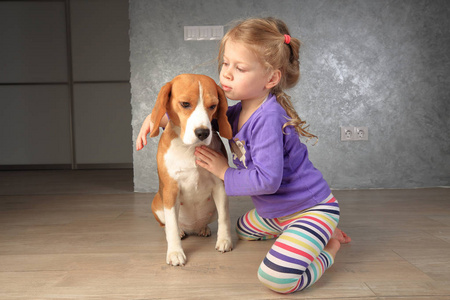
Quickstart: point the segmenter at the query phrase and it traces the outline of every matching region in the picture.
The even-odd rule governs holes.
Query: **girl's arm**
[[[275,193],[279,188],[282,180],[284,164],[284,157],[283,136],[282,127],[284,119],[267,117],[251,129],[252,135],[249,140],[249,144],[252,145],[252,165],[247,168],[236,169],[228,167],[228,161],[219,153],[204,146],[196,148],[195,156],[201,160],[196,163],[215,175],[225,181],[225,187],[228,195],[232,196],[241,195],[259,195]]]
[[[232,196],[250,196],[272,194],[279,189],[282,182],[284,165],[283,146],[283,139],[280,124],[278,131],[278,136],[275,132],[269,133],[266,131],[253,130],[252,136],[249,141],[252,161],[248,163],[247,168],[243,168],[237,169],[231,168],[227,170],[224,176],[225,187],[227,195]],[[268,127],[276,125],[268,122]]]
[[[138,136],[136,142],[136,150],[138,151],[142,149],[146,144],[147,146],[147,136],[154,126],[154,124],[151,120],[151,114],[149,114],[144,121],[142,125]],[[169,120],[167,115],[164,115],[159,125],[160,127],[164,128],[166,127]]]

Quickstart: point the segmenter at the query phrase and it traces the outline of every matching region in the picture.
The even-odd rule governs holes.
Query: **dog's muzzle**
[[[194,132],[198,139],[201,141],[205,140],[210,134],[210,130],[206,128],[198,128],[197,130],[196,128]]]

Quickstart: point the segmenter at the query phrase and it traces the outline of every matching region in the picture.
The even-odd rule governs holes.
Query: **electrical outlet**
[[[349,141],[354,140],[354,127],[344,126],[342,127],[341,128],[341,141]]]
[[[368,127],[364,127],[360,126],[356,127],[352,126],[341,126],[341,141],[353,141],[364,140],[368,140]]]
[[[355,127],[355,139],[358,140],[368,140],[368,127]]]

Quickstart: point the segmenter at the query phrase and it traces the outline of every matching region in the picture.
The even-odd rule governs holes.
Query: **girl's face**
[[[262,101],[266,98],[270,90],[275,84],[271,84],[274,72],[268,72],[264,67],[256,55],[241,43],[228,40],[225,45],[224,51],[223,64],[220,73],[220,82],[227,98],[231,100],[237,100],[246,101],[253,100],[257,102]]]

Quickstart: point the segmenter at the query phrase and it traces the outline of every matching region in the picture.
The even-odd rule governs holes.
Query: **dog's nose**
[[[203,141],[204,140],[209,136],[210,132],[210,130],[208,129],[203,128],[199,128],[194,130],[195,134],[199,140]]]

